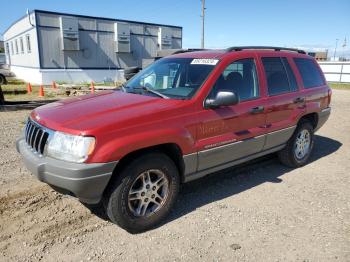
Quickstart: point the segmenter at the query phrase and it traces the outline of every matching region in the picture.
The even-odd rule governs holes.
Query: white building
[[[38,10],[34,10],[11,25],[4,33],[6,60],[12,72],[19,78],[35,84],[50,84],[53,80],[65,82],[116,81],[123,78],[122,69],[126,67],[137,66],[142,67],[142,59],[148,59],[156,56],[157,50],[182,47],[182,27],[124,20],[53,12]]]

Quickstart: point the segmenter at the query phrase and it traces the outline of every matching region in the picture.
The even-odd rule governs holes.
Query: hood
[[[156,115],[172,108],[182,102],[181,100],[165,99],[149,96],[126,93],[119,91],[108,91],[97,94],[83,96],[71,99],[67,99],[45,105],[35,109],[31,114],[31,118],[42,125],[51,129],[69,133],[85,135],[90,133],[97,129],[112,125],[113,128],[124,127],[130,125],[135,125],[146,120],[151,122],[151,118],[145,118],[145,116]]]

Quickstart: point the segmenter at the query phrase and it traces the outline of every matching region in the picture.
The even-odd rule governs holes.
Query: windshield
[[[165,98],[182,99],[188,99],[192,97],[201,86],[219,60],[214,59],[204,59],[182,58],[164,58],[151,65],[136,75],[125,84],[124,89],[126,92],[142,94],[156,96]]]

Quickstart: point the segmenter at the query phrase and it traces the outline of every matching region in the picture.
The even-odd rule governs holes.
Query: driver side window
[[[222,91],[229,91],[233,92],[238,96],[240,101],[243,101],[253,99],[259,97],[259,88],[257,74],[256,70],[256,66],[253,58],[238,60],[227,66],[216,82],[213,88],[212,93],[212,98],[216,96],[217,92]]]

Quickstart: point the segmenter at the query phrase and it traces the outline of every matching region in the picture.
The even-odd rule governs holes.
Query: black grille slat
[[[36,151],[38,152],[39,142],[40,138],[42,135],[42,130],[40,129],[38,129],[38,132],[36,134],[33,145]]]
[[[41,148],[40,147],[43,137],[45,133],[44,131],[41,131],[40,139],[38,139],[38,141],[36,149],[41,155],[42,153],[41,149],[40,151]]]
[[[34,132],[33,130],[30,140],[30,144],[33,149],[34,147],[34,140],[38,130],[38,128],[34,126],[34,130],[33,128]]]
[[[26,125],[25,132],[25,140],[28,146],[32,148],[36,153],[43,154],[44,152],[46,143],[49,136],[49,131],[34,122],[30,120],[28,120]]]
[[[46,132],[45,131],[42,139],[42,140],[40,144],[40,153],[42,154],[44,153],[44,149],[46,144],[47,138],[48,140],[49,134]]]
[[[30,131],[29,132],[28,139],[27,143],[30,145],[32,135],[34,131],[34,125],[32,125]]]

